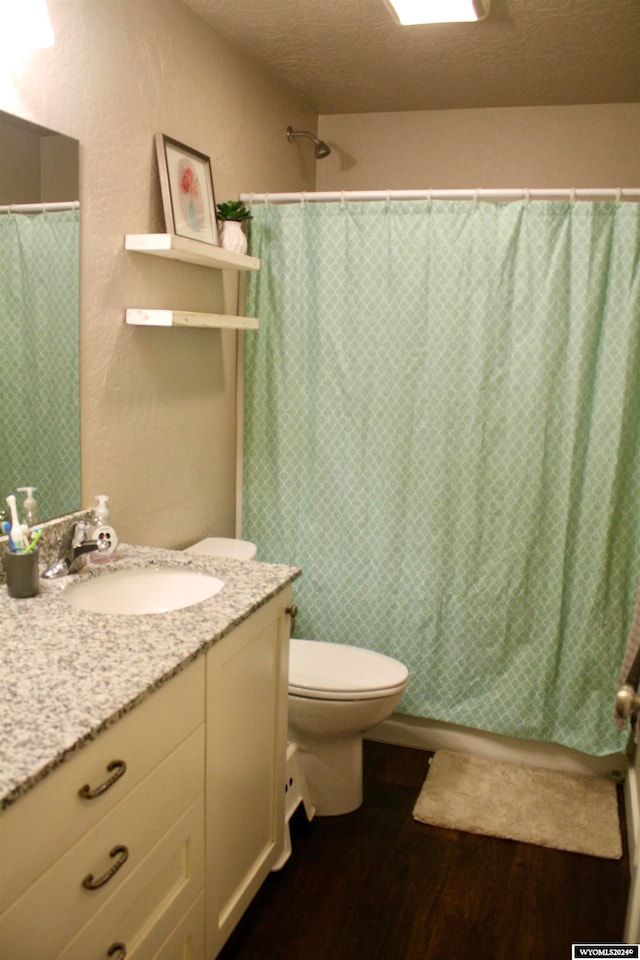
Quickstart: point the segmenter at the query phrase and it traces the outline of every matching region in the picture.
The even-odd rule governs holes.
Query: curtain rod
[[[240,193],[240,199],[248,203],[295,203],[324,201],[335,202],[357,201],[426,200],[486,200],[490,201],[517,200],[640,200],[640,188],[583,188],[535,189],[519,188],[517,189],[450,189],[351,191],[281,193]]]
[[[0,214],[23,213],[37,213],[79,209],[80,204],[79,201],[68,201],[66,202],[53,202],[22,204],[13,204],[0,206]]]

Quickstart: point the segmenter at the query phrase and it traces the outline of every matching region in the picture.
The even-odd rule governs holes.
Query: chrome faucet
[[[58,558],[50,564],[42,574],[43,578],[52,579],[76,573],[86,564],[87,554],[96,551],[102,552],[108,549],[110,545],[108,541],[89,538],[92,526],[88,521],[78,521],[70,529],[67,535],[60,540]]]

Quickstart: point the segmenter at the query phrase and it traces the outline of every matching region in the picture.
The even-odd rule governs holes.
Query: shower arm
[[[313,134],[307,131],[294,131],[291,126],[288,126],[286,133],[288,141],[293,143],[293,139],[297,137],[306,137],[312,140],[314,144],[315,154],[316,159],[321,159],[327,156],[332,152],[328,145]]]

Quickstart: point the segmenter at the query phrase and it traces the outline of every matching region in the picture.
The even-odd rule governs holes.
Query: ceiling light
[[[430,23],[463,22],[484,19],[489,12],[490,0],[385,0],[401,25],[410,25]]]
[[[3,45],[7,45],[24,50],[39,49],[53,46],[55,38],[48,11],[46,0],[22,0],[18,3],[13,0],[0,0],[0,33],[3,38]]]

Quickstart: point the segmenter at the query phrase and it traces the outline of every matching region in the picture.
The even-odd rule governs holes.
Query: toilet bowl
[[[408,669],[396,660],[376,652],[351,646],[304,639],[292,639],[290,646],[289,696],[289,739],[297,744],[308,789],[318,816],[346,814],[356,809],[362,804],[362,740],[365,732],[391,715],[402,696],[408,681]]]

